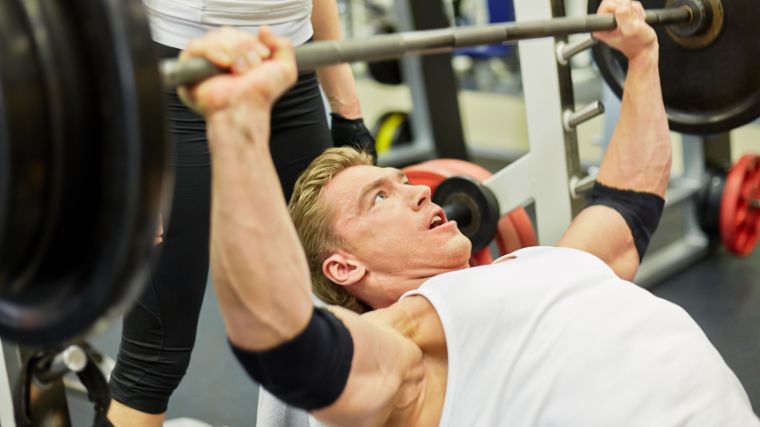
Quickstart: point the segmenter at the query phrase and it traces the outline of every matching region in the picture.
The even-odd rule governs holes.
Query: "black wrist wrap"
[[[664,208],[664,199],[652,193],[640,192],[611,188],[597,182],[593,188],[588,206],[597,205],[607,206],[619,212],[625,220],[632,233],[636,249],[640,260],[643,258],[651,238],[657,227]]]
[[[354,350],[352,338],[344,324],[326,309],[315,308],[311,318],[305,329],[292,340],[271,349],[259,352],[252,352],[238,348],[230,342],[230,346],[235,356],[251,378],[258,382],[262,387],[287,404],[307,410],[312,410],[325,407],[336,401],[344,389],[348,379]]]

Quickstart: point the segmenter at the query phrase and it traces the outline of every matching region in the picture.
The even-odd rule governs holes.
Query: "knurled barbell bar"
[[[322,66],[359,61],[376,61],[401,57],[408,54],[424,54],[439,53],[458,48],[539,38],[616,29],[616,21],[614,15],[591,15],[582,17],[569,17],[544,20],[448,28],[377,35],[369,38],[338,41],[320,41],[299,46],[295,53],[298,70],[312,70]],[[164,59],[161,64],[161,72],[165,86],[175,86],[189,84],[223,72],[203,57],[187,60]],[[646,21],[651,25],[693,26],[698,31],[706,25],[702,20],[707,20],[707,14],[696,12],[701,9],[703,0],[688,0],[685,4],[672,8],[646,11]]]

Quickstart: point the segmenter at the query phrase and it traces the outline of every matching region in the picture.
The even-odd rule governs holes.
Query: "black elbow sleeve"
[[[607,206],[619,212],[625,220],[632,233],[635,246],[640,260],[643,258],[651,238],[657,227],[664,208],[664,199],[652,193],[640,192],[611,188],[597,182],[593,188],[588,206],[597,205]]]
[[[258,352],[248,351],[238,348],[230,342],[230,346],[237,359],[251,378],[275,396],[289,405],[308,410],[323,408],[335,402],[343,391],[348,380],[354,349],[351,335],[343,323],[327,310],[315,307],[311,318],[305,329],[293,339],[272,349]]]

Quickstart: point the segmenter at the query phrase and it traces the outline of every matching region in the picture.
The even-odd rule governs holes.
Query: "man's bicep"
[[[337,307],[328,308],[345,324],[351,334],[354,346],[354,352],[348,380],[342,393],[334,403],[324,408],[311,412],[317,419],[329,425],[340,425],[351,426],[384,424],[393,407],[400,390],[403,387],[415,386],[415,379],[420,378],[419,371],[422,367],[422,353],[414,343],[391,328],[378,325],[350,311]]]
[[[608,264],[615,272],[620,277],[627,280],[632,280],[639,265],[639,260],[631,231],[624,218],[615,210],[606,206],[594,205],[585,209],[578,214],[556,246],[576,248],[590,253],[598,257]]]

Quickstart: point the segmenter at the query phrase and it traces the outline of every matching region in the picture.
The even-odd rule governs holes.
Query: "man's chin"
[[[468,265],[471,254],[472,245],[469,239],[460,233],[456,238],[451,241],[446,247],[446,257],[451,259],[451,265]]]

